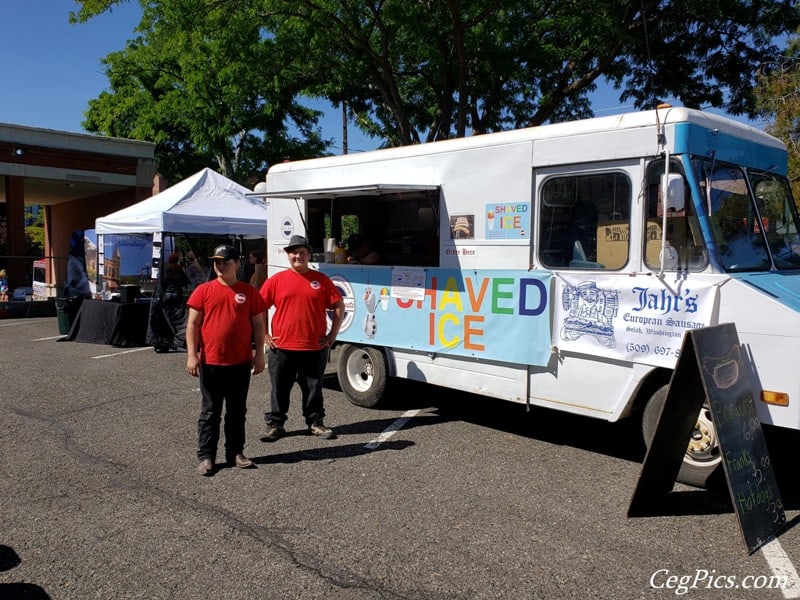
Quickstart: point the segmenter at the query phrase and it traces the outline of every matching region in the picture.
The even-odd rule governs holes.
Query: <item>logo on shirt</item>
[[[319,290],[321,287],[321,286],[320,282],[316,280],[312,280],[310,283],[311,288],[315,290]]]
[[[239,304],[244,304],[246,301],[246,296],[245,294],[240,292],[240,293],[235,294],[235,302]]]

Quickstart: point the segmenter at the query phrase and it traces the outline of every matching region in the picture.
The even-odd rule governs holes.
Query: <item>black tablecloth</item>
[[[149,303],[129,303],[125,304],[107,301],[95,300],[85,300],[81,305],[66,339],[81,342],[104,344],[123,347],[145,346],[149,314]]]

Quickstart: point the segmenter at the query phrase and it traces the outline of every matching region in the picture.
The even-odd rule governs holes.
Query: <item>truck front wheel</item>
[[[712,476],[721,466],[721,458],[719,442],[715,426],[712,419],[710,409],[706,400],[701,409],[690,437],[677,480],[682,483],[702,488],[708,487]],[[644,410],[642,421],[642,431],[645,444],[649,448],[652,439],[668,392],[668,385],[664,385],[651,396]]]
[[[343,392],[354,405],[370,408],[375,407],[382,399],[388,376],[388,364],[385,354],[380,350],[374,347],[345,344],[341,347],[337,364],[337,377]]]

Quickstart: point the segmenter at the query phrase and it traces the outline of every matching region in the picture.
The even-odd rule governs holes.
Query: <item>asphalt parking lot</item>
[[[0,439],[0,599],[11,598],[221,598],[463,599],[492,598],[800,598],[796,567],[800,562],[800,485],[795,474],[799,435],[770,431],[770,448],[789,524],[776,541],[748,556],[727,492],[676,487],[672,510],[651,517],[629,519],[626,512],[645,456],[635,422],[600,422],[410,383],[395,383],[387,406],[377,410],[355,407],[344,398],[332,376],[326,381],[327,424],[338,432],[335,441],[306,436],[297,401],[289,412],[288,436],[272,444],[259,441],[268,383],[264,373],[252,379],[249,401],[246,453],[257,463],[253,470],[222,468],[211,478],[196,474],[195,441],[199,394],[197,381],[184,373],[184,354],[156,354],[152,348],[125,348],[60,341],[55,318],[0,319],[0,382],[3,422]]]

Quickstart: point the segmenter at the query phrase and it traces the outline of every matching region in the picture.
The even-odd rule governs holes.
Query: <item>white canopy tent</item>
[[[95,220],[95,230],[98,242],[98,265],[97,274],[104,298],[113,300],[117,290],[126,291],[136,288],[152,293],[146,342],[160,351],[184,347],[185,309],[164,303],[162,281],[165,254],[174,250],[176,236],[195,237],[236,238],[241,249],[244,239],[267,238],[267,210],[263,200],[248,196],[250,190],[210,169],[206,168],[160,193],[129,207]],[[132,249],[138,242],[137,238],[148,238],[148,250],[153,256],[147,258],[149,273],[142,272],[138,285],[129,283],[130,273],[122,271],[141,258]],[[114,252],[106,257],[104,237],[113,240]],[[120,248],[132,239],[133,243],[127,244],[124,258]]]
[[[95,220],[98,250],[98,283],[105,292],[116,289],[120,282],[131,275],[121,272],[122,260],[111,269],[115,256],[106,256],[105,238],[113,238],[117,244],[134,245],[129,243],[131,238],[145,237],[151,241],[152,272],[142,276],[143,287],[151,287],[153,281],[158,279],[166,254],[173,250],[176,236],[210,236],[242,240],[264,238],[267,234],[267,210],[263,200],[248,196],[250,190],[206,167],[192,176],[143,201]]]
[[[158,194],[136,204],[95,220],[95,228],[98,235],[110,234],[153,233],[210,234],[266,237],[266,206],[262,200],[247,196],[250,190],[208,168],[197,173]]]

